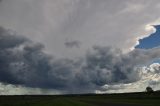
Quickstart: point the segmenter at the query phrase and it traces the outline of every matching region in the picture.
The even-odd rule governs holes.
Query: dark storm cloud
[[[136,81],[138,81],[140,78],[137,68],[139,65],[143,65],[147,63],[149,61],[151,61],[160,56],[159,52],[160,50],[152,50],[148,51],[146,50],[142,50],[138,49],[127,54],[123,54],[122,55],[121,50],[108,47],[94,47],[94,52],[90,53],[87,54],[86,59],[86,66],[84,66],[81,70],[80,74],[78,74],[79,77],[77,78],[81,77],[81,80],[79,80],[84,82],[84,83],[88,82],[95,85],[96,87],[105,85],[106,84],[126,83],[130,83]]]
[[[29,87],[34,87],[54,89],[61,90],[72,93],[76,93],[93,92],[94,90],[101,89],[102,86],[106,84],[127,83],[136,81],[140,79],[139,73],[136,67],[140,65],[146,64],[147,61],[151,61],[160,56],[160,49],[143,50],[137,49],[127,54],[121,53],[121,50],[108,47],[103,47],[95,46],[92,51],[88,51],[86,56],[76,61],[68,59],[54,59],[54,57],[48,55],[43,52],[44,45],[37,43],[35,43],[26,38],[13,34],[9,31],[3,28],[0,28],[0,81],[3,82],[13,84],[18,84]]]
[[[9,31],[2,28],[0,28],[0,81],[7,83],[16,84],[21,84],[25,86],[33,87],[48,88],[66,88],[73,79],[72,76],[73,72],[72,67],[73,64],[72,61],[66,59],[62,60],[57,60],[51,59],[53,58],[48,55],[46,55],[43,51],[44,46],[43,45],[38,43],[34,43],[27,39],[23,37],[15,35],[11,35]]]
[[[0,80],[4,82],[15,83],[19,83],[19,80],[18,82],[10,72],[9,65],[9,64],[17,60],[19,58],[17,58],[15,53],[12,52],[13,49],[19,46],[25,42],[26,41],[28,40],[22,37],[14,36],[13,36],[9,34],[8,35],[8,31],[2,28],[0,28],[0,76],[1,74]]]
[[[78,48],[80,47],[80,42],[78,41],[69,41],[71,42],[66,42],[64,43],[66,47],[71,48],[75,47]]]

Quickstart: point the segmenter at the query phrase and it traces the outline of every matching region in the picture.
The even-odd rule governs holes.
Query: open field
[[[62,95],[58,96],[46,95],[31,95],[13,96],[0,96],[0,106],[160,106],[160,92],[154,92],[153,94],[139,93],[135,93],[117,94],[109,94],[97,95],[93,94],[81,95]]]

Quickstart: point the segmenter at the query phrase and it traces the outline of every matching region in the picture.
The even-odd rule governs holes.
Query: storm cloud
[[[137,67],[147,64],[160,57],[160,49],[156,48],[148,50],[136,49],[126,54],[122,53],[121,49],[118,49],[111,47],[94,46],[91,51],[89,49],[85,56],[73,60],[65,58],[61,59],[58,59],[53,56],[44,53],[44,44],[36,43],[27,38],[18,35],[9,30],[7,30],[1,27],[0,30],[0,81],[5,83],[24,86],[34,88],[54,89],[71,93],[78,93],[93,92],[100,89],[107,84],[113,85],[111,84],[125,83],[123,84],[131,83],[137,81],[141,79],[140,73]]]

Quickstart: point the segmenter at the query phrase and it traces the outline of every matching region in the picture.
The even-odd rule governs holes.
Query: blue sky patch
[[[158,26],[153,26],[156,28],[156,32],[152,34],[148,37],[141,39],[138,41],[140,42],[139,45],[138,44],[135,48],[145,49],[149,49],[160,46],[160,25],[156,25]]]

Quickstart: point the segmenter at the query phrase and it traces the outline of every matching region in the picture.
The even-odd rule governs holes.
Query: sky
[[[160,61],[159,63],[160,55],[160,47],[159,49],[160,42],[160,10],[160,4],[159,0],[152,0],[148,1],[144,0],[124,0],[120,1],[114,0],[1,0],[0,3],[0,94],[5,95],[18,94],[16,95],[25,94],[53,94],[88,93],[108,93],[129,92],[144,91],[147,86],[151,86],[154,90],[158,90],[160,87]]]
[[[156,32],[145,38],[139,40],[140,44],[135,47],[137,48],[146,49],[150,49],[156,47],[158,47],[160,44],[160,25],[156,25],[158,26],[155,26],[156,30]]]

